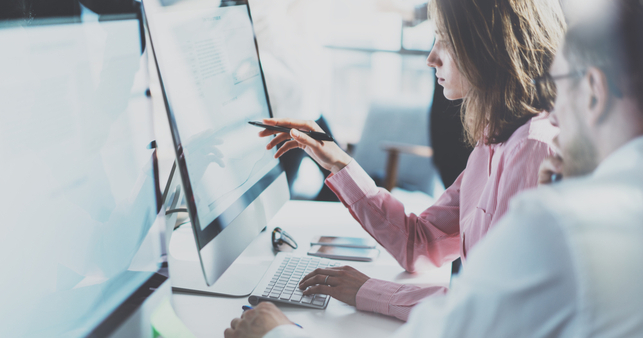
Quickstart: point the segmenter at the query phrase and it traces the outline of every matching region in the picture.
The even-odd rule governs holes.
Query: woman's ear
[[[611,98],[607,77],[601,69],[594,67],[590,67],[586,72],[584,79],[586,85],[587,93],[588,100],[586,104],[586,108],[590,125],[596,125],[602,123],[609,113],[610,102]]]

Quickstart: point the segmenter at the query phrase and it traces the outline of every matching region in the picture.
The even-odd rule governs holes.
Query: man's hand
[[[300,289],[305,290],[303,295],[320,294],[325,294],[353,306],[356,306],[356,294],[363,284],[370,278],[357,270],[349,266],[335,267],[315,270],[303,278],[299,285]]]
[[[539,168],[538,179],[538,184],[548,184],[562,178],[563,166],[563,159],[559,156],[553,156],[545,159],[541,164]]]
[[[260,338],[276,327],[282,325],[294,325],[272,302],[262,302],[253,309],[245,311],[240,318],[233,319],[231,323],[231,327],[225,330],[224,333],[224,338]]]

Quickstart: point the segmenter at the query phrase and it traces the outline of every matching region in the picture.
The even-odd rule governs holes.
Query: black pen
[[[255,126],[260,127],[267,129],[286,133],[290,134],[292,128],[270,125],[259,122],[253,121],[249,121],[248,123]],[[329,141],[334,142],[335,140],[329,135],[323,132],[307,131],[297,130],[302,133],[303,133],[316,140],[325,141]]]

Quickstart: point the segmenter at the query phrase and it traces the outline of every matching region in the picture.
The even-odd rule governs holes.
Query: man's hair
[[[543,110],[543,104],[539,102],[535,87],[530,80],[543,74],[552,64],[556,50],[563,37],[566,24],[559,0],[433,0],[429,6],[429,13],[436,22],[439,34],[443,36],[450,47],[460,72],[472,86],[464,96],[461,114],[468,143],[474,146],[478,141],[482,144],[494,144],[506,141],[516,129]]]
[[[564,55],[569,64],[572,71],[582,71],[589,67],[597,67],[603,71],[613,92],[637,98],[639,110],[643,112],[643,0],[605,0],[600,13],[579,19],[568,31],[565,37]]]

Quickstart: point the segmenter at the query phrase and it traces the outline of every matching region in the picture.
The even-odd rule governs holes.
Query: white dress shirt
[[[643,137],[639,137],[620,148],[601,163],[593,174],[525,192],[514,199],[507,214],[471,252],[469,260],[462,274],[454,280],[452,287],[446,295],[431,297],[414,308],[407,323],[396,332],[397,337],[643,337]],[[264,337],[310,337],[304,330],[288,324],[274,329]]]

